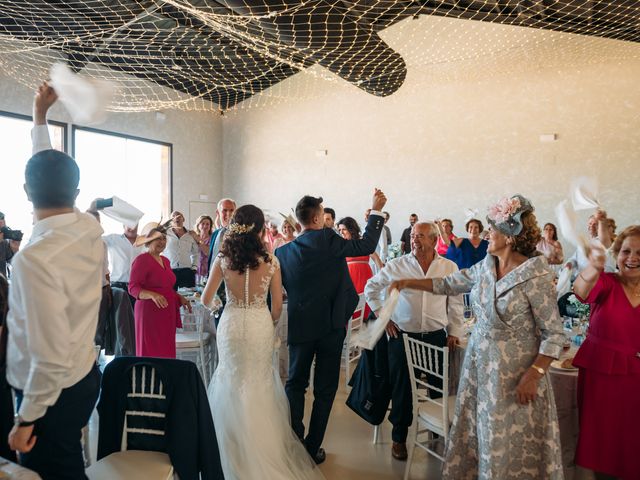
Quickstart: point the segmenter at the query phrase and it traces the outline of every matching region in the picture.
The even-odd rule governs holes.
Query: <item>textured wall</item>
[[[480,63],[463,64],[466,75],[439,74],[411,67],[405,85],[394,95],[383,100],[363,93],[354,87],[312,79],[308,74],[288,79],[290,91],[314,91],[308,97],[263,108],[238,111],[225,116],[223,123],[224,191],[242,203],[252,202],[269,209],[285,211],[303,194],[323,195],[326,204],[335,208],[339,215],[353,215],[360,221],[374,185],[386,191],[392,216],[391,228],[396,240],[412,211],[423,217],[450,216],[454,221],[456,233],[462,234],[465,208],[478,208],[483,218],[488,204],[503,195],[518,192],[532,199],[541,221],[553,221],[553,208],[568,192],[570,179],[579,174],[594,176],[600,181],[601,202],[621,226],[640,222],[639,192],[640,170],[640,91],[637,82],[640,77],[640,59],[615,60],[616,41],[599,46],[597,58],[583,48],[582,67],[566,66],[563,57],[541,64],[530,62],[527,54],[494,61],[495,69],[488,73]],[[556,142],[541,143],[540,134],[558,134]],[[328,150],[327,156],[318,155],[318,150]]]

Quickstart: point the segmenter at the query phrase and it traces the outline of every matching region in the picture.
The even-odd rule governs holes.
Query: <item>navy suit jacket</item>
[[[358,303],[358,295],[350,278],[345,257],[369,255],[375,251],[384,222],[383,217],[371,214],[362,239],[356,240],[345,240],[333,230],[328,228],[306,231],[293,241],[277,249],[275,254],[280,263],[283,285],[288,295],[288,343],[295,344],[316,340],[328,334],[335,329],[344,328],[352,315]]]

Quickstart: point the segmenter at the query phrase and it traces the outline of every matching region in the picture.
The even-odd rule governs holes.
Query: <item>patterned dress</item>
[[[496,276],[495,257],[488,255],[484,260],[470,268],[440,279],[434,279],[434,293],[452,295],[469,292],[477,322],[469,341],[463,365],[452,427],[447,448],[442,479],[460,480],[467,479],[524,480],[563,479],[558,421],[554,398],[548,376],[539,380],[537,399],[528,405],[517,404],[516,388],[521,377],[533,363],[538,353],[557,358],[561,351],[564,338],[561,319],[558,312],[552,274],[545,258],[540,256],[529,259],[499,280]]]

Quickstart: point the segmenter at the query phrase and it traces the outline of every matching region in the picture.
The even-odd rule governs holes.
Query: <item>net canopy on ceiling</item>
[[[205,110],[252,106],[290,96],[305,96],[304,85],[281,82],[299,72],[382,97],[392,95],[404,84],[409,68],[436,68],[465,61],[486,62],[495,57],[507,58],[530,53],[532,45],[551,51],[562,46],[568,59],[575,48],[596,55],[595,42],[616,42],[621,59],[639,57],[640,9],[636,0],[450,0],[404,1],[370,0],[295,1],[283,0],[30,0],[26,1],[0,0],[0,63],[5,73],[30,88],[35,88],[55,61],[64,61],[75,71],[90,77],[110,80],[119,88],[111,111],[143,111],[173,108]],[[489,38],[474,33],[475,20],[495,26]],[[434,21],[445,17],[449,23]]]

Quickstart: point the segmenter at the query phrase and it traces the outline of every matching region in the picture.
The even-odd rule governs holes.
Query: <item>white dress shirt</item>
[[[93,216],[76,211],[71,213],[53,216],[36,222],[30,242],[13,258],[13,273],[9,299],[10,308],[7,319],[9,331],[7,357],[7,379],[10,385],[23,391],[24,397],[19,412],[25,421],[33,421],[43,416],[48,408],[56,402],[62,389],[69,388],[84,378],[95,363],[94,338],[97,324],[103,272],[104,244],[101,237],[103,230]]]
[[[102,237],[107,247],[109,259],[110,271],[111,271],[110,278],[111,282],[119,282],[128,283],[130,278],[131,265],[134,260],[139,254],[144,252],[144,247],[136,247],[128,240],[124,234],[110,234]]]
[[[167,232],[167,243],[166,248],[163,254],[169,259],[172,269],[185,268],[193,268],[197,265],[197,261],[199,257],[199,247],[191,234],[187,233],[178,238],[171,227]]]
[[[403,289],[393,314],[392,319],[402,331],[413,333],[426,333],[446,328],[449,335],[463,337],[463,295],[451,296],[435,295],[429,292],[407,289]],[[367,282],[364,292],[366,301],[373,311],[377,311],[383,306],[387,290],[392,281],[410,278],[414,279],[435,278],[444,277],[459,270],[455,263],[436,254],[426,274],[413,254],[408,254],[389,261],[384,268]]]
[[[39,152],[44,150],[48,150],[52,149],[49,133],[47,125],[35,125],[32,129],[31,133],[32,137],[32,153],[35,154]]]

